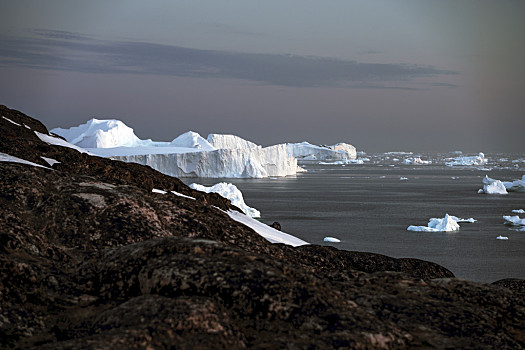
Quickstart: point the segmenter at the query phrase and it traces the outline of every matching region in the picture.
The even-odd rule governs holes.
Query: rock
[[[295,248],[280,244],[271,244],[250,229],[232,220],[221,209],[235,209],[220,196],[193,191],[177,179],[160,174],[147,167],[90,156],[71,149],[43,144],[32,131],[47,132],[41,122],[2,106],[0,151],[46,166],[42,156],[60,161],[52,169],[0,161],[0,347],[41,349],[146,348],[206,349],[211,348],[448,348],[521,348],[525,347],[523,280],[504,280],[488,285],[456,279],[450,271],[436,264],[416,259],[397,259],[378,254],[344,251],[328,246],[307,245]],[[193,200],[168,193],[151,193],[153,188],[179,192],[197,199]]]
[[[279,222],[273,222],[270,226],[275,229],[281,231],[281,229],[282,231],[281,226]]]

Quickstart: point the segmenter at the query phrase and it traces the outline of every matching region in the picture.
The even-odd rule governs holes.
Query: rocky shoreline
[[[144,166],[91,156],[72,149],[44,143],[34,133],[48,134],[47,128],[37,120],[0,105],[0,152],[38,164],[43,167],[1,161],[0,228],[0,348],[70,349],[127,348],[154,349],[288,348],[292,349],[343,348],[371,349],[382,348],[501,348],[516,349],[525,347],[525,284],[523,280],[502,280],[489,285],[456,279],[450,271],[436,264],[416,259],[397,259],[371,253],[342,251],[332,247],[309,245],[294,248],[280,244],[271,244],[247,227],[229,218],[222,210],[236,210],[229,201],[217,195],[192,190],[177,179]],[[152,193],[153,188],[182,193],[197,200],[169,194]],[[42,157],[55,160],[52,165]]]

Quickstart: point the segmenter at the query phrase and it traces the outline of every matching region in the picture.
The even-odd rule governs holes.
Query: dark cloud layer
[[[456,74],[455,72],[422,65],[363,63],[356,61],[307,56],[271,54],[258,54],[196,49],[151,43],[128,41],[115,41],[101,40],[75,33],[60,31],[35,30],[32,37],[20,37],[0,36],[0,53],[1,65],[40,69],[62,70],[89,73],[121,73],[165,75],[170,76],[208,78],[230,78],[246,80],[265,84],[294,87],[340,87],[414,89],[403,85],[417,78]]]

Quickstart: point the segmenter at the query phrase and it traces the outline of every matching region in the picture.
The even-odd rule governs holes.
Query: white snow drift
[[[170,142],[156,142],[149,140],[141,140],[134,134],[133,130],[120,121],[116,120],[102,120],[92,119],[85,124],[68,129],[53,129],[52,132],[64,137],[71,143],[88,148],[90,152],[100,156],[147,165],[163,173],[178,177],[205,177],[218,178],[222,177],[241,178],[262,178],[272,176],[283,176],[294,175],[302,169],[297,166],[297,160],[288,153],[286,145],[282,144],[266,147],[262,147],[233,135],[210,134],[207,140],[203,138],[197,133],[190,131],[181,135]]]
[[[200,191],[208,193],[212,192],[220,194],[223,197],[229,199],[231,203],[243,211],[247,215],[254,218],[258,218],[261,216],[259,211],[257,209],[249,207],[244,201],[243,196],[240,190],[234,185],[230,183],[221,182],[209,187],[204,186],[196,183],[189,185],[190,188]]]
[[[410,231],[423,232],[446,232],[457,231],[461,228],[458,223],[463,222],[473,223],[477,221],[473,218],[465,219],[460,218],[447,214],[446,214],[444,218],[431,218],[427,226],[417,226],[411,225],[406,229]]]

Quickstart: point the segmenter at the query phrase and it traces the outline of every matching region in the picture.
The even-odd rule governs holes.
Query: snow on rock
[[[33,162],[29,161],[13,156],[4,153],[0,153],[0,162],[8,162],[19,163],[33,166],[40,167],[52,170],[52,169]]]
[[[411,225],[406,229],[410,231],[423,232],[447,232],[456,231],[460,229],[457,219],[457,217],[446,214],[444,218],[431,218],[427,226],[417,226]],[[466,221],[462,221],[466,219],[459,219],[459,221],[468,222]],[[470,220],[475,220],[471,218]]]
[[[251,217],[258,218],[260,217],[260,212],[257,210],[248,206],[244,201],[243,196],[240,190],[234,185],[230,183],[221,182],[209,187],[204,186],[196,183],[191,184],[189,187],[196,190],[208,193],[212,192],[217,193],[223,197],[229,199],[233,205],[237,207],[243,211],[247,215]]]
[[[453,158],[449,161],[445,163],[448,166],[470,166],[481,165],[485,163],[486,161],[484,153],[480,152],[477,156],[464,156]]]
[[[514,216],[503,216],[503,219],[506,221],[504,222],[506,225],[515,226],[525,226],[525,219],[521,219],[518,215]]]
[[[196,132],[189,131],[183,134],[182,134],[173,140],[169,145],[170,146],[174,147],[189,148],[193,148],[208,151],[215,150],[216,148],[210,144],[207,140],[203,138]]]
[[[324,237],[323,241],[326,242],[338,243],[341,242],[340,239],[333,237],[331,237],[327,236],[329,237]]]
[[[253,218],[246,215],[233,210],[230,210],[226,212],[229,216],[232,219],[251,228],[257,233],[272,243],[282,243],[293,246],[299,246],[309,244],[309,243],[289,234],[275,229]]]
[[[41,156],[41,158],[45,160],[50,166],[53,166],[55,164],[59,164],[60,162],[54,159]]]
[[[347,160],[356,158],[356,150],[354,146],[345,143],[341,143],[331,146],[316,146],[305,141],[300,143],[290,143],[286,144],[288,152],[295,158],[302,160],[319,160],[330,161]]]
[[[94,154],[80,147],[63,140],[63,139],[49,135],[44,134],[36,131],[34,131],[34,132],[40,140],[48,144],[53,145],[74,149],[82,153],[87,153],[91,155],[93,155]]]
[[[217,149],[243,149],[256,148],[260,146],[252,142],[246,140],[234,135],[224,134],[208,134],[207,140],[211,146]]]

